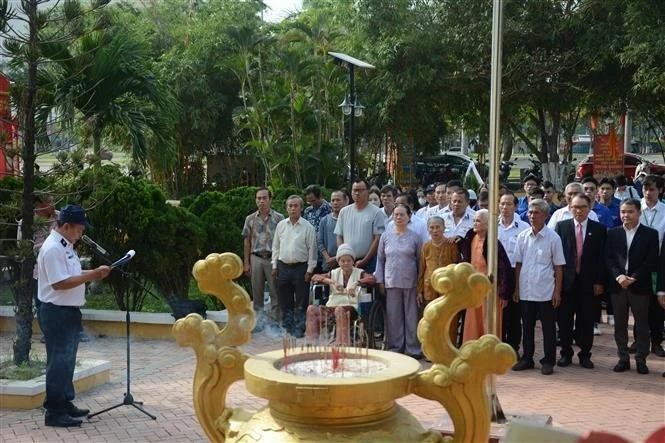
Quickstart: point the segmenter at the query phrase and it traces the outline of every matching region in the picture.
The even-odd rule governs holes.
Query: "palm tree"
[[[143,165],[150,164],[161,169],[170,167],[175,157],[172,128],[177,108],[173,96],[158,80],[148,67],[149,55],[146,47],[129,33],[118,27],[103,29],[84,34],[73,48],[50,44],[44,48],[45,55],[56,61],[61,80],[57,84],[54,100],[66,116],[81,123],[86,137],[91,139],[97,165],[101,160],[102,140],[105,138],[131,151],[133,159]]]

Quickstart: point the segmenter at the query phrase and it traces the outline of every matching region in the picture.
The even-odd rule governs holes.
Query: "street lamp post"
[[[348,77],[349,91],[344,100],[339,106],[341,108],[344,115],[349,117],[349,153],[350,179],[353,183],[355,177],[355,118],[362,116],[364,108],[358,101],[355,89],[355,68],[374,69],[375,67],[368,63],[350,56],[346,54],[334,52],[328,52],[329,55],[334,58],[335,62],[344,66],[348,71]]]

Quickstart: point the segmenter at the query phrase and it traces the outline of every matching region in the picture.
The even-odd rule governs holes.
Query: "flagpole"
[[[489,221],[487,241],[488,245],[488,266],[492,289],[487,303],[486,316],[487,331],[501,338],[502,333],[498,329],[498,300],[497,287],[498,259],[498,228],[499,174],[501,130],[500,126],[501,106],[502,42],[503,10],[504,0],[493,0],[492,38],[490,112],[489,157]],[[497,396],[495,375],[491,374],[488,378],[487,391],[492,411],[492,422],[503,423],[506,419]]]

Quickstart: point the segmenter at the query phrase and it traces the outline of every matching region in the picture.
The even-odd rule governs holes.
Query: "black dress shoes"
[[[518,371],[530,369],[533,369],[535,365],[533,361],[523,360],[519,360],[512,368],[513,371]]]
[[[568,355],[562,355],[558,361],[557,362],[557,366],[561,367],[565,367],[569,366],[572,362],[572,357]]]
[[[580,358],[580,366],[587,369],[593,369],[594,367],[594,365],[590,358],[586,357],[587,358]]]
[[[614,372],[624,372],[630,369],[630,362],[625,360],[619,360],[619,362],[617,363],[613,369]]]
[[[71,417],[77,418],[80,417],[84,417],[88,415],[90,411],[88,410],[90,409],[81,409],[77,407],[72,403],[70,402],[68,405],[67,410],[67,414]]]
[[[72,417],[66,414],[51,414],[47,413],[45,417],[45,425],[52,427],[66,427],[81,426],[82,420]]]
[[[553,374],[553,365],[548,363],[543,363],[541,369],[541,373],[544,375],[549,375]]]
[[[649,370],[645,362],[639,361],[637,362],[636,363],[636,367],[637,373],[642,374],[648,374],[649,372]]]
[[[651,353],[652,353],[659,357],[665,357],[665,351],[662,346],[663,345],[657,344],[652,344],[651,349]]]

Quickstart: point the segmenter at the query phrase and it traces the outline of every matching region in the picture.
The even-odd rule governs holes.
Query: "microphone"
[[[111,269],[116,267],[121,266],[132,260],[135,255],[135,251],[132,249],[127,252],[124,256],[116,261],[110,265]]]
[[[98,252],[100,254],[106,257],[110,254],[103,248],[89,237],[86,235],[81,236],[81,241]]]

